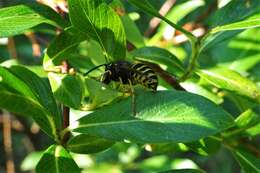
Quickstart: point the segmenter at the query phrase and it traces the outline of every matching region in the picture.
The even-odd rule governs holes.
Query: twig
[[[6,157],[6,172],[9,173],[15,173],[15,168],[13,158],[12,141],[11,124],[11,115],[7,112],[5,111],[4,110],[2,115],[3,117],[3,135],[4,149]]]
[[[8,43],[7,47],[8,45],[8,50],[10,57],[10,58],[17,59],[17,52],[15,46],[15,42],[13,37],[9,37],[8,39]]]
[[[146,65],[147,63],[148,65],[149,66],[162,78],[168,83],[175,89],[177,90],[181,90],[185,91],[185,89],[181,86],[176,78],[166,71],[165,71],[158,65],[153,63],[147,62],[145,60]]]
[[[154,33],[155,30],[160,23],[161,21],[162,20],[156,17],[154,17],[150,20],[149,27],[145,32],[144,35],[148,37],[153,33]],[[167,0],[162,6],[159,11],[159,13],[163,16],[165,16],[167,13],[169,11],[176,1],[177,0]]]
[[[38,42],[34,33],[32,32],[28,32],[24,34],[28,37],[32,44],[33,56],[40,57],[41,55],[41,48]]]

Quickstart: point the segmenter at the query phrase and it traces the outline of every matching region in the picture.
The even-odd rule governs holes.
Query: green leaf
[[[246,78],[242,76],[238,73],[234,71],[228,69],[222,68],[218,68],[214,69],[204,70],[199,70],[197,73],[204,79],[210,83],[222,89],[224,89],[235,92],[241,95],[247,96],[253,99],[260,99],[260,92],[256,85],[253,82]]]
[[[222,8],[218,10],[210,16],[208,25],[214,27],[228,25],[232,23],[235,23],[243,20],[254,14],[258,13],[260,9],[258,0],[252,0],[248,3],[247,1],[232,1]],[[225,39],[231,38],[232,37],[242,31],[224,31],[226,32],[221,32],[214,34],[208,34],[204,37],[203,38],[201,42],[201,50],[205,50],[205,49],[215,45]]]
[[[24,95],[35,100],[37,100],[37,99],[33,92],[27,84],[12,73],[6,68],[4,67],[0,67],[0,75],[1,79],[0,81],[3,86],[8,88],[9,89],[13,89],[12,91],[23,94]]]
[[[47,173],[45,172],[52,173],[59,173],[63,172],[74,173],[79,173],[81,172],[79,168],[74,161],[71,156],[62,146],[58,145],[52,145],[45,151],[42,157],[36,167],[36,172],[39,173]]]
[[[61,18],[57,13],[53,11],[50,7],[38,4],[39,3],[30,3],[32,4],[18,5],[0,9],[0,37],[6,37],[14,35],[20,34],[33,27],[40,24],[45,23],[49,24],[54,26],[63,28],[67,25],[66,21]]]
[[[246,29],[251,28],[259,27],[260,25],[260,18],[258,19],[249,19],[238,22],[233,23],[221,26],[219,26],[215,28],[214,28],[209,32],[212,34],[223,31],[236,30]]]
[[[124,59],[125,57],[125,47],[126,41],[124,29],[119,16],[113,11],[114,10],[101,0],[69,0],[70,19],[73,26],[90,37],[95,40],[100,44],[105,55],[109,60]]]
[[[18,114],[22,114],[28,116],[33,116],[34,119],[47,134],[53,137],[57,140],[56,132],[61,128],[61,124],[60,113],[55,100],[54,99],[48,83],[44,81],[35,74],[24,67],[20,66],[13,66],[9,69],[0,66],[0,75],[1,79],[0,84],[11,93],[1,93],[10,98],[17,98],[18,103],[22,102],[24,104],[22,100],[28,100],[25,102],[34,102],[31,104],[37,104],[35,109],[41,109],[39,115],[33,111],[31,115],[28,110],[23,110],[23,108],[28,106],[24,106],[15,105],[13,109],[12,101],[4,104],[6,109],[13,112]],[[23,111],[27,111],[27,113]]]
[[[247,110],[240,115],[235,119],[236,126],[240,128],[248,128],[255,125],[259,122],[260,118],[260,116],[256,114],[253,110],[249,109]]]
[[[113,145],[114,143],[113,141],[105,140],[107,139],[91,136],[85,134],[81,134],[71,138],[68,142],[66,148],[72,152],[76,153],[85,154],[95,153],[100,152],[107,149]]]
[[[61,116],[58,106],[54,98],[51,90],[50,85],[48,81],[45,81],[32,72],[26,68],[21,66],[13,66],[10,68],[10,72],[11,72],[15,75],[21,80],[23,80],[26,84],[33,92],[39,102],[45,109],[49,111],[50,118],[53,118],[54,121],[56,126],[56,129],[60,129],[61,127],[61,120],[60,116]]]
[[[181,83],[181,85],[186,91],[196,94],[203,96],[215,103],[217,104],[221,104],[223,102],[223,98],[222,98],[211,92],[202,86],[192,82],[183,82],[185,83]]]
[[[124,26],[125,31],[126,35],[126,39],[130,42],[136,47],[141,47],[145,46],[145,44],[143,38],[143,37],[140,32],[138,28],[134,22],[129,16],[129,15],[125,14],[127,15],[122,16],[121,19]]]
[[[48,77],[50,81],[52,90],[56,99],[67,106],[77,109],[79,109],[81,106],[81,101],[83,100],[84,94],[84,84],[83,80],[80,76],[76,75],[68,75],[53,73],[51,71],[48,75]]]
[[[45,56],[47,56],[55,63],[53,64],[58,64],[60,60],[65,59],[65,58],[68,59],[71,52],[76,50],[76,48],[79,44],[81,42],[87,39],[87,37],[82,34],[79,34],[77,30],[75,28],[71,27],[67,28],[66,28],[64,32],[60,33],[50,44],[48,47],[47,52]]]
[[[176,170],[171,170],[160,172],[158,173],[206,173],[204,171],[196,169],[178,169]]]
[[[251,154],[246,151],[241,150],[237,150],[233,152],[234,157],[236,158],[243,170],[247,173],[259,173],[260,171],[260,158],[255,156]]]
[[[214,137],[207,137],[209,138],[205,138],[195,142],[190,143],[186,143],[184,144],[190,148],[188,149],[190,149],[195,152],[203,156],[207,156],[211,154],[215,154],[219,149],[221,145],[220,141],[214,139]]]
[[[244,19],[254,14],[258,13],[260,8],[259,5],[259,1],[257,0],[251,0],[249,3],[245,1],[232,1],[222,8],[218,10],[210,16],[209,23],[210,26],[219,26],[228,24],[243,20]]]
[[[87,89],[89,93],[89,103],[84,106],[86,110],[87,109],[91,109],[90,110],[95,108],[104,106],[109,104],[115,100],[123,96],[123,93],[104,85],[100,82],[92,79],[87,79],[85,80],[87,88]]]
[[[144,92],[137,96],[136,104],[137,112],[136,116],[132,116],[131,97],[115,104],[100,109],[83,117],[71,125],[69,129],[74,131],[102,137],[107,139],[119,141],[126,139],[134,142],[143,143],[182,142],[189,142],[201,139],[201,138],[215,134],[227,128],[234,123],[232,117],[223,110],[208,100],[200,96],[185,92],[175,91],[159,91],[155,93],[151,92]]]
[[[251,136],[256,136],[260,134],[260,123],[258,123],[258,124],[246,130],[246,133]]]
[[[133,51],[131,53],[136,60],[145,61],[152,63],[154,63],[160,65],[164,69],[175,75],[179,75],[180,76],[183,74],[184,70],[182,62],[174,55],[170,52],[165,49],[160,48],[156,47],[144,47],[142,48],[136,49]]]
[[[41,106],[38,102],[32,99],[25,96],[20,95],[13,93],[5,91],[1,89],[0,94],[0,107],[16,114],[30,117],[34,117],[33,118],[45,133],[46,133],[57,140],[56,131],[54,121],[45,109],[45,108]]]

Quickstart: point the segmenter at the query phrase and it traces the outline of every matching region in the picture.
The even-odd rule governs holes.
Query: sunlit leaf
[[[20,5],[8,7],[0,9],[0,37],[6,37],[14,35],[20,34],[33,27],[40,24],[45,23],[50,24],[57,27],[64,27],[67,25],[65,20],[60,17],[57,13],[53,11],[50,7],[46,6],[36,3],[32,3],[30,4]]]
[[[108,139],[120,141],[126,139],[134,142],[145,143],[172,142],[187,142],[194,141],[207,136],[220,132],[233,124],[233,120],[228,113],[227,113],[208,100],[200,96],[185,92],[175,91],[159,91],[156,93],[146,92],[137,96],[136,104],[137,110],[137,115],[133,116],[131,105],[131,98],[129,98],[113,105],[105,107],[83,117],[71,125],[69,129],[79,132],[102,137]]]
[[[76,164],[71,156],[62,146],[58,145],[52,145],[44,152],[42,157],[36,167],[36,172],[39,173],[47,173],[45,172],[52,173],[59,173],[63,172],[74,173],[80,173],[80,169],[79,168]]]
[[[201,77],[217,87],[228,90],[233,91],[239,94],[247,96],[254,99],[259,99],[260,97],[260,92],[256,85],[253,82],[246,78],[242,76],[238,73],[234,71],[228,69],[222,68],[215,68],[217,69],[203,70],[198,71],[198,73]]]
[[[114,143],[113,141],[105,140],[107,139],[91,136],[84,134],[80,134],[70,139],[67,144],[67,149],[72,152],[77,153],[85,154],[96,153],[104,150],[112,146]]]
[[[69,0],[70,19],[73,26],[83,33],[87,35],[91,38],[97,41],[101,46],[103,51],[107,58],[111,60],[120,59],[125,59],[125,47],[126,41],[124,29],[119,16],[114,12],[112,8],[107,5],[103,0],[94,0],[96,1],[88,0]]]

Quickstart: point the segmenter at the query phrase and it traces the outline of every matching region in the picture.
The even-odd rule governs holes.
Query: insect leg
[[[136,116],[136,98],[134,88],[132,84],[132,81],[129,79],[128,79],[131,91],[132,99],[132,108],[133,116]]]

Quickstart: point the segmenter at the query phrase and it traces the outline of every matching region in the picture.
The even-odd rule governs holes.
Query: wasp
[[[158,83],[158,78],[155,72],[149,66],[144,63],[136,62],[138,63],[132,63],[128,61],[122,60],[120,60],[113,62],[99,65],[91,69],[86,73],[83,75],[87,75],[94,70],[99,68],[103,66],[105,67],[105,70],[101,77],[101,82],[105,84],[109,84],[112,81],[119,82],[122,84],[126,84],[130,85],[132,92],[133,97],[132,101],[133,107],[133,112],[134,116],[136,114],[135,107],[135,97],[134,90],[132,86],[135,85],[140,84],[145,87],[151,89],[154,91],[158,90],[157,89]]]

